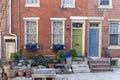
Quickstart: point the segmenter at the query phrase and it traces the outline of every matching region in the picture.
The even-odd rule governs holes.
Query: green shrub
[[[20,54],[16,52],[15,53],[11,53],[11,60],[13,61],[21,59],[20,58]]]
[[[60,59],[64,57],[65,53],[65,51],[63,50],[59,50],[57,53],[57,59]]]
[[[70,50],[71,57],[76,57],[77,55],[77,53],[75,49],[73,48],[71,49]]]

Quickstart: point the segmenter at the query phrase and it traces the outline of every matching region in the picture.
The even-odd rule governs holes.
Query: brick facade
[[[34,53],[39,53],[41,50],[41,46],[43,49],[43,53],[47,55],[54,55],[56,52],[51,49],[51,23],[50,18],[66,18],[65,23],[65,50],[68,51],[70,50],[71,46],[71,30],[68,30],[66,29],[67,25],[71,25],[70,15],[71,16],[75,16],[92,17],[102,17],[105,19],[100,22],[102,22],[101,35],[101,44],[100,49],[101,51],[100,56],[102,57],[106,57],[108,54],[109,53],[114,57],[120,57],[120,53],[119,55],[120,50],[118,49],[110,49],[108,43],[109,23],[109,19],[120,19],[119,10],[120,12],[119,3],[120,1],[118,0],[112,0],[112,8],[98,8],[98,0],[86,0],[78,1],[80,0],[75,0],[75,8],[61,8],[61,0],[49,0],[51,1],[45,0],[40,0],[40,7],[25,7],[25,0],[18,0],[12,0],[12,33],[16,34],[18,37],[18,49],[20,50],[22,54],[27,55],[27,53],[31,53],[24,48],[24,22],[23,18],[28,17],[37,17],[41,18],[38,21],[38,38],[39,50],[38,50]],[[88,28],[89,30],[88,25],[90,20],[85,19],[84,22],[85,20],[85,49],[84,53],[86,57],[88,54]],[[19,5],[18,2],[18,1],[19,1]],[[110,50],[107,50],[108,49]]]

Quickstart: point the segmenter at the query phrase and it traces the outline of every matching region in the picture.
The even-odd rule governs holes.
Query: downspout
[[[9,0],[8,3],[8,21],[9,33],[10,35],[15,36],[15,42],[16,46],[15,44],[16,49],[15,49],[17,52],[17,37],[15,33],[14,35],[11,31],[11,25],[12,27],[11,23],[11,19],[12,21],[11,16],[12,16],[11,13],[11,6],[12,8],[11,4],[11,0]]]
[[[20,43],[21,39],[20,41],[21,37],[20,30],[21,32],[20,25],[20,0],[18,0],[18,49],[21,50],[20,47],[21,41]]]

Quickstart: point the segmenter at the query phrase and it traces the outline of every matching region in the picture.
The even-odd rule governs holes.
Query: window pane
[[[63,23],[58,21],[59,22],[53,22],[53,43],[56,44],[63,44]]]
[[[109,0],[100,0],[100,5],[109,5]]]
[[[26,35],[25,33],[26,37],[26,43],[37,43],[37,22],[35,21],[26,21]]]
[[[38,4],[38,0],[26,0],[26,3],[29,4]]]
[[[110,45],[118,45],[118,35],[116,34],[110,34]]]
[[[111,21],[110,26],[110,34],[118,34],[119,26],[119,24],[117,23],[112,23]]]

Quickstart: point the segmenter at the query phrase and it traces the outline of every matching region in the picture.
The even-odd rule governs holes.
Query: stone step
[[[73,69],[74,74],[75,73],[82,72],[90,72],[90,69],[88,68],[81,68],[77,69]]]
[[[88,62],[86,61],[73,61],[72,64],[88,64]]]
[[[89,60],[89,64],[91,71],[111,71],[110,64],[110,59],[108,58],[103,58],[101,59],[93,60]]]
[[[92,72],[97,71],[112,71],[112,68],[92,68],[91,70]]]
[[[82,68],[83,67],[88,68],[90,66],[86,65],[72,65],[73,68]]]

